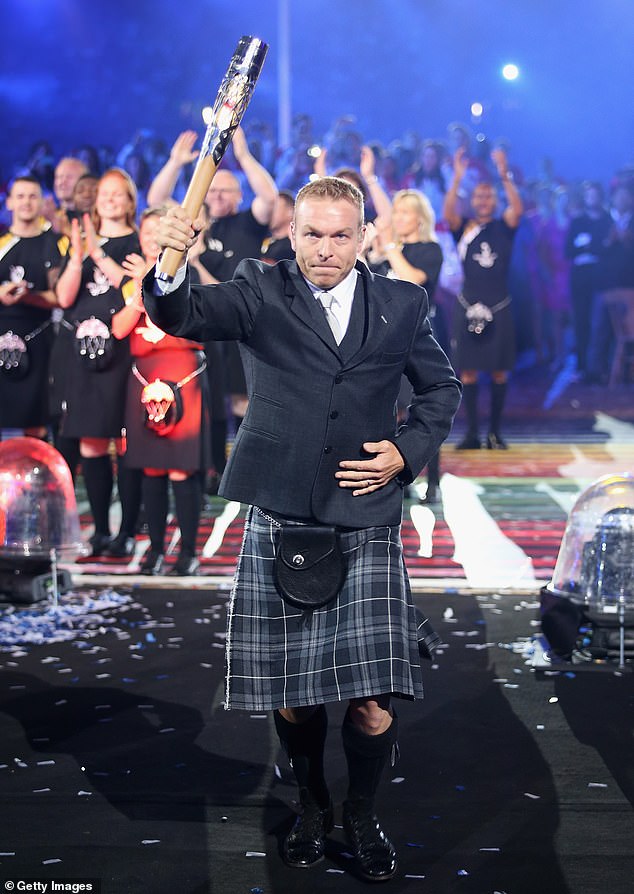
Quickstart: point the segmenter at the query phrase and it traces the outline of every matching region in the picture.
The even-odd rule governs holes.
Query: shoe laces
[[[391,845],[386,835],[383,831],[375,814],[370,809],[364,809],[359,811],[355,810],[349,812],[347,817],[350,830],[360,853],[367,854],[377,851],[383,852],[387,849],[391,849]]]
[[[320,808],[315,802],[311,801],[303,806],[303,812],[297,817],[295,828],[293,832],[294,837],[301,838],[317,839],[324,836],[326,829],[330,807],[324,808]]]

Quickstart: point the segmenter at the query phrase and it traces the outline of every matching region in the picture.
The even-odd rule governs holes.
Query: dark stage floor
[[[71,599],[63,598],[65,616],[51,616],[2,618],[4,650],[0,655],[0,805],[0,890],[5,879],[98,879],[107,894],[274,894],[360,891],[368,887],[354,876],[339,827],[335,829],[327,859],[309,871],[290,870],[279,859],[280,838],[286,833],[295,791],[268,716],[223,711],[223,645],[227,591],[202,588],[194,589],[138,589],[80,594],[78,616],[69,621]],[[629,894],[634,873],[634,774],[632,760],[633,674],[611,666],[543,672],[527,664],[538,628],[538,598],[437,593],[416,597],[443,638],[442,654],[425,668],[426,700],[399,704],[401,760],[385,777],[380,794],[381,816],[400,853],[400,872],[385,890],[396,892],[469,892],[475,894]],[[326,767],[337,805],[345,793],[345,772],[338,739],[343,706],[331,706]],[[41,645],[17,642],[35,638],[46,622]]]
[[[634,405],[630,384],[611,389],[584,386],[529,368],[517,372],[509,390],[508,451],[455,451],[465,425],[461,415],[442,455],[441,501],[430,508],[408,500],[404,517],[403,546],[417,600],[444,639],[443,653],[425,667],[426,700],[399,705],[401,760],[382,782],[380,814],[399,851],[400,872],[385,890],[437,894],[631,894],[634,868],[633,674],[614,665],[538,670],[530,656],[539,633],[539,589],[552,572],[571,506],[585,487],[601,475],[634,471]],[[280,841],[288,829],[295,789],[268,716],[223,711],[225,606],[241,538],[244,507],[210,497],[201,526],[201,573],[198,578],[152,580],[134,576],[148,540],[140,533],[135,556],[127,563],[84,563],[71,566],[77,597],[64,598],[61,614],[36,606],[29,615],[0,610],[0,890],[13,890],[4,881],[99,879],[102,894],[322,894],[346,894],[368,888],[352,874],[340,827],[335,827],[327,859],[309,871],[289,870],[279,858]],[[339,732],[344,706],[329,706],[331,724],[326,765],[338,812],[347,785]],[[178,534],[172,521],[171,560],[178,551]]]

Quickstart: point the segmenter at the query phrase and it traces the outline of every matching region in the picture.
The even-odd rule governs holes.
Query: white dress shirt
[[[349,323],[358,273],[354,267],[343,280],[331,289],[324,290],[315,285],[305,278],[308,286],[313,294],[315,299],[323,303],[321,296],[326,292],[333,297],[334,300],[330,306],[330,310],[336,318],[341,334],[341,339],[345,336]]]

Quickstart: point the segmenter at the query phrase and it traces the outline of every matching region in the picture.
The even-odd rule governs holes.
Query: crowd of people
[[[75,476],[81,471],[94,524],[92,557],[131,555],[143,506],[151,543],[140,569],[147,576],[163,573],[170,488],[180,533],[180,554],[168,573],[191,576],[197,569],[196,540],[203,488],[247,505],[243,544],[227,609],[225,708],[274,712],[275,727],[297,782],[300,810],[281,848],[290,867],[307,869],[324,858],[335,810],[324,760],[329,702],[349,702],[340,733],[349,776],[341,819],[358,875],[367,882],[385,882],[397,873],[397,852],[375,813],[380,779],[399,752],[397,698],[422,699],[422,659],[431,657],[437,638],[412,601],[400,534],[403,499],[422,470],[427,469],[426,502],[437,500],[442,446],[463,396],[468,428],[458,450],[508,450],[503,427],[507,383],[521,345],[518,311],[528,309],[532,335],[527,344],[554,370],[573,353],[578,377],[599,382],[606,373],[610,330],[605,326],[609,291],[634,288],[632,178],[624,171],[611,184],[607,206],[599,183],[585,183],[577,190],[551,176],[531,184],[510,162],[506,147],[471,141],[466,127],[450,128],[452,142],[410,140],[386,150],[363,141],[349,118],[339,120],[317,150],[309,117],[297,117],[294,146],[279,153],[266,128],[238,129],[195,222],[180,204],[197,154],[197,134],[185,130],[163,156],[154,142],[147,158],[136,143],[104,166],[97,152],[63,156],[49,171],[44,152],[12,179],[7,190],[5,231],[0,237],[0,430],[53,439]],[[179,251],[182,261],[170,282],[151,273],[162,249]],[[487,432],[480,429],[479,385],[491,384]],[[109,524],[115,480],[121,505],[121,524],[114,537]]]
[[[196,572],[195,547],[202,491],[216,492],[229,451],[248,408],[247,385],[238,340],[195,342],[164,335],[145,315],[139,284],[157,256],[153,234],[168,205],[181,202],[198,155],[198,134],[184,130],[169,149],[150,133],[140,133],[117,153],[85,144],[58,160],[48,144],[38,143],[7,185],[0,222],[0,430],[51,437],[75,475],[80,467],[94,523],[93,557],[130,555],[142,505],[150,525],[151,548],[143,563],[144,574],[161,573],[170,483],[181,535],[181,550],[173,574]],[[507,449],[502,427],[507,383],[520,349],[555,372],[573,359],[576,377],[590,383],[607,384],[614,333],[606,291],[634,287],[634,169],[616,171],[606,190],[599,182],[570,183],[545,168],[532,179],[510,163],[506,146],[475,137],[465,125],[450,124],[445,140],[423,139],[413,132],[387,146],[364,141],[350,116],[340,118],[317,140],[309,115],[294,118],[292,146],[277,148],[270,128],[259,122],[238,130],[204,201],[206,224],[188,258],[191,279],[206,284],[229,281],[243,258],[256,258],[268,264],[295,257],[289,234],[297,190],[316,178],[334,175],[358,186],[364,197],[368,231],[360,254],[372,272],[426,287],[434,333],[460,375],[467,428],[458,449]],[[438,455],[428,462],[426,502],[437,500],[440,468]],[[479,389],[484,379],[490,385],[489,421],[481,438]],[[115,482],[123,511],[120,530],[113,535],[108,514]],[[404,378],[397,411],[399,424],[407,420],[411,388]]]

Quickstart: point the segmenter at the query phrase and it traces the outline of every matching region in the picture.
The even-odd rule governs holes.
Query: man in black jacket
[[[349,700],[342,735],[350,782],[343,810],[343,823],[361,875],[369,881],[386,880],[396,871],[396,854],[374,813],[374,797],[385,762],[396,753],[397,721],[389,695],[422,698],[422,679],[414,609],[402,555],[400,532],[403,486],[413,480],[447,436],[460,399],[460,385],[446,357],[430,333],[427,293],[418,286],[373,275],[357,259],[365,235],[362,195],[356,187],[338,178],[324,177],[299,190],[290,234],[297,259],[272,266],[244,260],[230,283],[190,287],[185,266],[167,288],[149,273],[143,290],[147,309],[156,323],[171,334],[200,339],[234,339],[240,342],[250,403],[221,483],[220,495],[250,504],[243,547],[228,613],[226,708],[275,711],[276,727],[298,781],[302,811],[283,847],[288,864],[306,868],[323,857],[326,835],[333,827],[333,809],[323,770],[323,752],[327,726],[326,702]],[[282,526],[332,526],[345,560],[345,580],[331,602],[313,611],[298,609],[281,598],[273,569]],[[158,244],[185,252],[195,237],[194,223],[178,207],[161,219]],[[395,407],[402,373],[408,377],[414,390],[407,423],[397,429]]]

